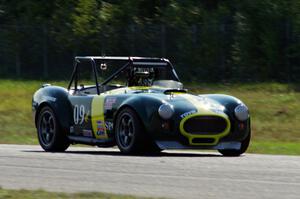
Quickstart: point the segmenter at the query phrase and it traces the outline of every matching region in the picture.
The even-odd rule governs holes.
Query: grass
[[[267,141],[253,141],[250,146],[250,147],[247,152],[250,153],[272,154],[277,155],[277,154],[292,155],[300,155],[300,142],[283,142],[275,141],[277,142]]]
[[[141,198],[143,197],[138,197],[123,195],[110,194],[102,193],[64,193],[48,192],[41,190],[34,191],[24,190],[12,190],[4,189],[0,188],[0,199],[132,199]]]
[[[207,93],[219,93],[233,95],[245,102],[251,111],[252,123],[252,130],[253,136],[249,151],[255,153],[286,154],[300,155],[300,87],[296,85],[292,85],[276,83],[256,83],[252,84],[188,84],[191,92],[200,94]],[[0,143],[34,144],[38,144],[36,137],[36,131],[33,123],[31,111],[31,102],[32,94],[45,82],[37,81],[5,80],[0,80]],[[49,83],[66,86],[68,82],[52,82]]]
[[[33,93],[42,85],[42,82],[36,81],[7,80],[0,80],[0,124],[1,128],[0,133],[0,143],[6,143],[29,144],[38,144],[36,137],[36,132],[33,121],[31,103]],[[52,82],[62,85],[62,82]]]

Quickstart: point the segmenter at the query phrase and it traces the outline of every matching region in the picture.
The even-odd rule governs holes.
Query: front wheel
[[[246,139],[241,142],[241,148],[239,150],[227,149],[218,150],[222,155],[227,156],[239,156],[244,153],[245,153],[249,145],[251,136],[251,135],[250,131],[248,135],[246,138]]]
[[[45,151],[56,152],[60,152],[64,151],[68,148],[70,144],[69,142],[66,134],[62,129],[53,111],[50,107],[46,106],[42,108],[42,109],[39,113],[37,123],[37,127],[38,139],[41,146]]]
[[[133,110],[129,108],[124,108],[118,115],[118,117],[116,121],[116,127],[115,134],[116,142],[120,151],[126,154],[129,154],[141,152],[144,139],[143,138],[143,127],[137,115]]]
[[[152,155],[161,153],[161,149],[157,146],[152,138],[146,132],[142,122],[136,112],[130,108],[125,108],[121,110],[117,117],[115,129],[115,137],[117,145],[121,152],[127,154],[147,154]]]

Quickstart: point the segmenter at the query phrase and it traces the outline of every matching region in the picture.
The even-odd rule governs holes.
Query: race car
[[[200,95],[190,94],[183,86],[173,66],[169,60],[164,58],[130,57],[77,56],[74,62],[74,68],[68,88],[46,84],[34,93],[32,101],[33,116],[40,145],[46,151],[55,152],[64,151],[72,144],[79,144],[95,145],[101,147],[112,147],[117,145],[121,152],[126,154],[157,153],[166,149],[212,149],[217,150],[225,156],[239,156],[247,150],[250,140],[251,134],[249,110],[242,101],[232,96],[217,94],[204,94]]]

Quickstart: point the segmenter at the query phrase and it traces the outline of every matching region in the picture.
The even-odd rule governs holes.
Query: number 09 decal
[[[84,122],[85,108],[83,105],[75,105],[74,108],[73,112],[73,116],[74,122],[76,125],[81,124]]]

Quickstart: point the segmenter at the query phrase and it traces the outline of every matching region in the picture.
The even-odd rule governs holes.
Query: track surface
[[[91,191],[126,194],[141,196],[176,198],[278,198],[300,198],[300,156],[276,156],[247,154],[241,157],[223,157],[216,153],[208,153],[168,151],[159,156],[146,157],[142,156],[122,156],[117,149],[110,149],[71,147],[64,153],[45,153],[39,146],[19,145],[0,145],[0,186],[9,189],[42,189],[50,191],[75,192]]]

